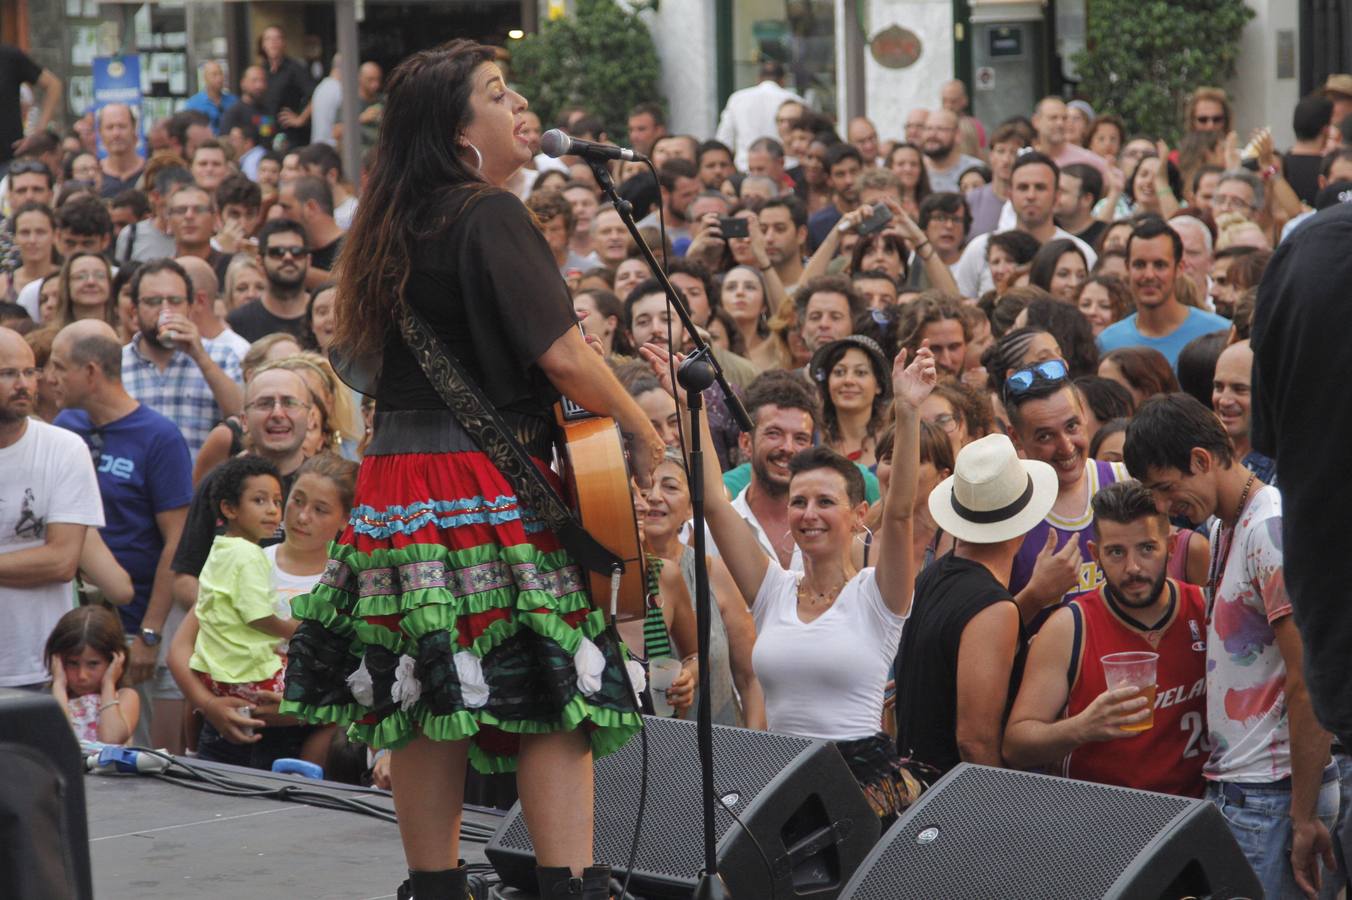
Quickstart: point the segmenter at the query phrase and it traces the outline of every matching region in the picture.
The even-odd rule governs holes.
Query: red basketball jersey
[[[1206,634],[1205,601],[1200,587],[1171,580],[1167,582],[1175,592],[1175,603],[1156,647],[1146,638],[1147,631],[1118,613],[1103,595],[1103,589],[1081,596],[1070,604],[1077,621],[1077,651],[1072,658],[1072,680],[1065,716],[1077,715],[1107,689],[1101,658],[1108,654],[1130,651],[1151,651],[1159,654],[1153,727],[1134,736],[1108,741],[1087,743],[1074,750],[1062,764],[1065,777],[1190,797],[1204,795],[1203,765],[1208,757],[1206,717]]]

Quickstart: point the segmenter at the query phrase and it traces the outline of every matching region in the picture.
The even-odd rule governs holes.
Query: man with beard
[[[660,214],[664,217],[667,238],[673,242],[683,239],[688,241],[692,235],[686,215],[687,210],[702,188],[697,169],[693,162],[677,158],[665,162],[659,170],[659,184],[661,203]],[[636,224],[640,227],[659,227],[659,210],[654,210]]]
[[[933,191],[960,192],[959,180],[962,173],[971,167],[983,164],[981,160],[959,152],[956,145],[958,120],[954,113],[945,109],[929,111],[923,133],[922,149],[925,156],[930,185]]]
[[[282,208],[284,217],[300,223],[304,229],[306,245],[309,249],[307,270],[305,274],[304,287],[313,290],[330,281],[345,237],[345,232],[337,223],[335,216],[334,190],[323,177],[307,175],[301,177],[282,181],[278,193],[278,205]]]
[[[138,332],[122,351],[122,380],[128,395],[175,422],[195,456],[214,425],[227,416],[237,415],[242,407],[242,375],[239,358],[228,346],[202,338],[196,324],[187,316],[194,294],[190,277],[178,263],[168,258],[148,261],[135,273],[130,284]]]
[[[845,214],[854,211],[859,205],[859,194],[858,179],[863,167],[862,157],[858,149],[847,143],[838,143],[829,149],[826,156],[826,166],[828,174],[828,182],[832,191],[832,204],[812,214],[808,221],[809,252],[814,251]]]
[[[104,521],[98,486],[89,450],[76,435],[33,417],[40,375],[31,348],[17,332],[0,326],[0,461],[5,475],[0,480],[0,635],[0,686],[44,691],[52,675],[43,661],[43,645],[59,618],[72,607],[73,581],[88,527],[102,528]]]
[[[305,332],[305,313],[309,298],[303,286],[310,263],[304,226],[291,219],[276,219],[265,224],[258,234],[259,255],[262,260],[267,281],[267,289],[260,301],[248,303],[230,312],[226,319],[230,328],[250,342],[275,332],[286,332],[299,337]]]
[[[802,279],[804,266],[804,245],[807,240],[807,217],[805,208],[798,198],[791,196],[782,196],[768,201],[760,208],[759,221],[764,233],[766,253],[786,291],[791,293]]]
[[[1009,434],[1022,457],[1048,463],[1057,475],[1057,496],[1052,508],[1026,535],[1012,566],[1009,588],[1014,595],[1031,633],[1035,633],[1056,606],[1082,593],[1093,591],[1104,585],[1104,573],[1094,558],[1090,544],[1092,522],[1091,501],[1100,489],[1127,477],[1122,464],[1089,459],[1084,407],[1064,362],[1054,359],[1011,373],[1003,387],[1003,401],[1011,426]]]
[[[820,409],[813,388],[799,375],[782,370],[763,373],[750,387],[745,398],[747,411],[753,423],[752,433],[740,437],[743,454],[750,457],[750,482],[734,496],[733,506],[754,531],[762,549],[783,567],[795,572],[803,571],[802,553],[790,536],[788,517],[789,460],[798,452],[811,447],[819,423]]]
[[[240,80],[240,100],[225,110],[221,117],[220,128],[223,134],[229,135],[231,129],[249,123],[257,130],[261,145],[271,149],[276,131],[276,119],[263,108],[263,98],[266,87],[266,74],[261,66],[250,66],[244,70]]]
[[[192,466],[189,450],[178,428],[171,421],[128,395],[121,381],[121,343],[109,324],[93,318],[66,325],[53,341],[47,368],[63,409],[53,423],[77,434],[89,445],[94,461],[107,524],[100,530],[106,546],[133,581],[133,601],[117,609],[128,637],[127,682],[141,693],[142,713],[136,729],[136,744],[181,750],[182,705],[167,676],[156,679],[158,655],[171,613],[173,577],[169,565],[178,542],[192,495]],[[190,261],[206,269],[201,259]]]
[[[1168,518],[1157,511],[1154,496],[1137,481],[1109,484],[1093,498],[1094,536],[1088,545],[1105,578],[1105,585],[1054,612],[1030,647],[1021,685],[1004,735],[1004,756],[1010,765],[1028,769],[1056,766],[1063,777],[1190,797],[1202,797],[1206,702],[1206,608],[1201,588],[1166,577],[1171,545]],[[1157,693],[1146,697],[1135,687],[1109,688],[1100,661],[1105,655],[1124,652],[1157,652]]]
[[[1231,441],[1213,412],[1191,395],[1176,393],[1154,397],[1141,406],[1128,427],[1123,453],[1130,472],[1152,490],[1161,513],[1185,517],[1192,523],[1210,522],[1211,553],[1207,645],[1207,722],[1211,753],[1204,767],[1207,799],[1217,805],[1269,897],[1337,897],[1331,838],[1339,810],[1338,766],[1330,759],[1331,736],[1316,719],[1305,675],[1305,653],[1284,578],[1283,495],[1238,463]]]

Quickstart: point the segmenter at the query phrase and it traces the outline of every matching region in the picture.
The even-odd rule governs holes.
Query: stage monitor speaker
[[[0,688],[0,805],[0,896],[12,900],[44,900],[57,897],[84,900],[93,898],[84,788],[83,758],[70,725],[56,701],[48,694]]]
[[[939,780],[890,828],[844,889],[840,900],[895,900],[900,897],[942,897],[948,900],[1000,897],[1049,899],[1066,898],[1262,898],[1262,889],[1217,808],[1205,801],[1027,773],[963,764]]]
[[[717,805],[715,820],[719,870],[733,897],[761,900],[834,899],[878,838],[880,826],[836,747],[829,742],[714,725],[714,770],[717,795],[738,815],[745,830]],[[645,717],[649,752],[647,800],[630,891],[651,898],[689,898],[704,867],[700,771],[694,722]],[[641,783],[641,736],[634,737],[622,750],[595,762],[594,858],[612,866],[622,881],[634,833]],[[485,851],[505,885],[534,892],[534,849],[518,804],[511,810]]]

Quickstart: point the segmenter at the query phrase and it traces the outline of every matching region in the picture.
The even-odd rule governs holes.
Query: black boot
[[[467,870],[462,859],[460,866],[454,869],[427,872],[410,870],[409,877],[398,889],[396,896],[397,900],[473,900],[467,886]]]
[[[539,890],[539,900],[598,900],[610,900],[610,879],[611,871],[609,866],[598,866],[585,869],[582,877],[573,877],[569,868],[553,868],[537,867],[536,871]]]

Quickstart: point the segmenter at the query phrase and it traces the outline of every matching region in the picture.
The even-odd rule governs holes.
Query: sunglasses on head
[[[46,175],[50,178],[51,174],[50,170],[46,164],[37,160],[25,160],[12,163],[8,170],[9,175],[14,176],[25,174],[39,173]]]
[[[1017,397],[1026,393],[1037,383],[1060,383],[1068,380],[1068,368],[1065,362],[1058,359],[1052,359],[1037,364],[1033,366],[1015,371],[1007,377],[1004,387],[1005,398]]]

